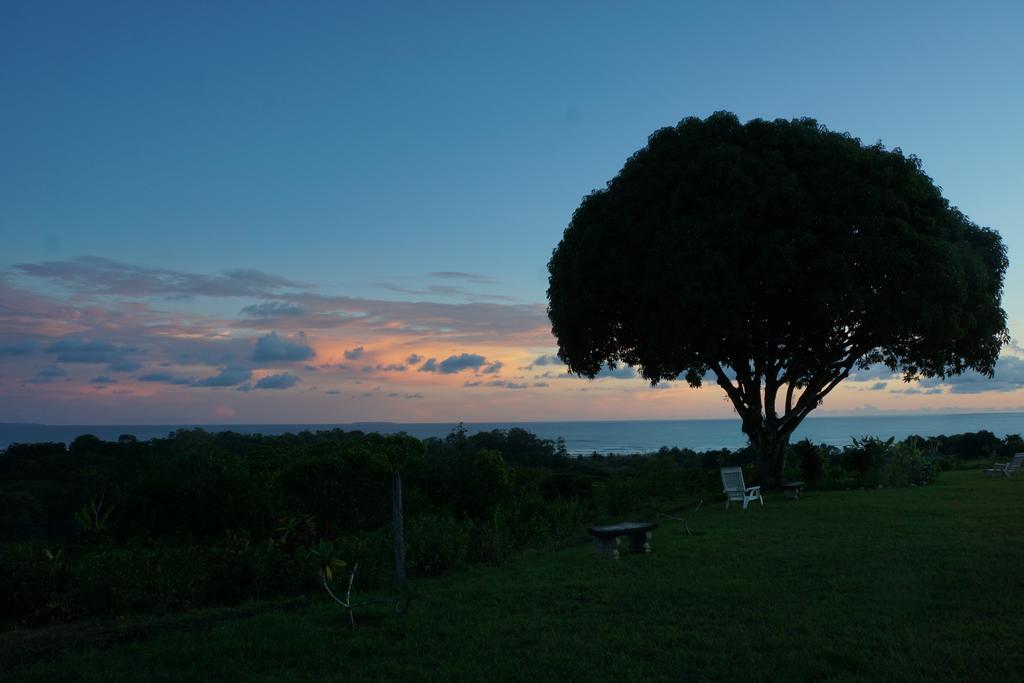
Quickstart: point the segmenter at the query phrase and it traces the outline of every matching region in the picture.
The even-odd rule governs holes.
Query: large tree
[[[1008,259],[998,233],[973,223],[945,199],[915,157],[829,130],[811,119],[740,122],[735,115],[721,111],[703,120],[692,117],[651,134],[646,146],[631,156],[614,179],[582,200],[549,263],[548,311],[562,359],[573,373],[592,378],[607,365],[628,364],[653,383],[684,378],[694,388],[711,379],[724,390],[741,419],[767,484],[779,484],[789,437],[805,417],[853,370],[880,362],[907,379],[950,376],[972,369],[991,376],[1001,347],[1009,339],[1000,298]]]

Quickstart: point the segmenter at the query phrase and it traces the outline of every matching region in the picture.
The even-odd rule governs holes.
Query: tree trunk
[[[393,472],[392,483],[393,545],[395,562],[395,573],[396,583],[399,588],[404,585],[406,578],[405,543],[404,535],[402,501],[402,486],[400,473],[397,469]]]
[[[757,464],[762,477],[762,486],[768,489],[780,488],[783,483],[785,460],[789,439],[789,435],[762,427],[753,434],[748,434],[757,459]]]

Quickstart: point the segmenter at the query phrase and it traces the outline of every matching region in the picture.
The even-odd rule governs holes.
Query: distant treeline
[[[0,587],[0,620],[35,623],[226,604],[317,589],[314,547],[328,541],[343,560],[358,562],[360,587],[385,586],[391,575],[391,474],[396,465],[402,471],[409,575],[416,577],[448,571],[470,562],[499,562],[526,547],[572,539],[586,523],[652,513],[695,496],[718,495],[720,466],[751,464],[753,455],[746,449],[699,452],[674,448],[647,455],[570,457],[561,442],[541,439],[520,428],[469,435],[461,426],[442,439],[333,430],[271,436],[180,430],[167,437],[141,442],[130,436],[107,442],[86,434],[70,443],[13,444],[0,454]],[[948,437],[912,438],[899,442],[862,439],[843,449],[800,442],[790,447],[790,474],[820,487],[922,484],[943,469],[982,459],[992,460],[1024,450],[1019,435],[1000,439],[987,431]],[[399,466],[391,455],[398,449],[404,454]]]

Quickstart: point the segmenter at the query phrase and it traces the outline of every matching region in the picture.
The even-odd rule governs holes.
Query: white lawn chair
[[[1024,465],[1024,453],[1019,453],[1014,455],[1013,459],[1009,462],[1003,463],[995,462],[992,468],[984,470],[985,473],[991,476],[999,475],[1008,477],[1014,473]]]
[[[721,472],[723,491],[726,496],[726,509],[731,501],[742,501],[743,509],[747,509],[749,502],[757,499],[763,507],[764,503],[760,490],[760,486],[746,487],[744,481],[741,467],[723,467]]]

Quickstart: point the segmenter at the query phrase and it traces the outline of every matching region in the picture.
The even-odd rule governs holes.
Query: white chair
[[[1024,453],[1019,453],[1014,455],[1013,459],[1009,462],[1003,463],[995,462],[992,468],[983,471],[990,476],[999,475],[1008,477],[1017,471],[1024,463]]]
[[[760,490],[760,486],[746,487],[744,481],[741,467],[723,467],[721,473],[723,491],[726,496],[726,509],[731,501],[742,501],[743,509],[747,509],[750,501],[757,500],[764,506],[764,502]]]

